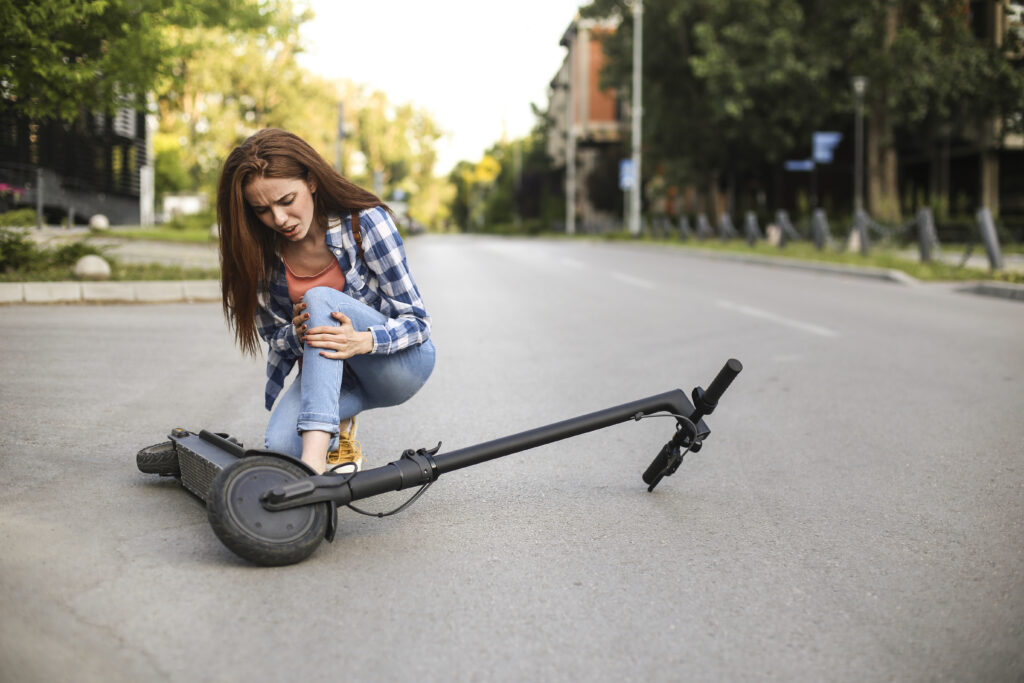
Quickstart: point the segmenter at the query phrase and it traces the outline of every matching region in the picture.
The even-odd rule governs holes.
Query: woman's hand
[[[304,344],[304,335],[306,331],[306,324],[305,324],[309,317],[309,313],[303,313],[306,307],[305,302],[299,302],[293,306],[293,316],[292,323],[299,340],[300,344]]]
[[[356,332],[350,319],[342,313],[334,311],[331,315],[341,324],[337,327],[323,326],[315,327],[304,332],[304,343],[317,348],[325,349],[319,354],[325,358],[338,359],[346,359],[358,355],[370,353],[373,348],[373,334],[368,331]]]

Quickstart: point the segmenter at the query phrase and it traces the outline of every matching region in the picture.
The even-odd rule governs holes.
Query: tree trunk
[[[899,223],[901,219],[898,182],[898,157],[895,147],[888,98],[888,86],[883,82],[873,88],[869,85],[867,146],[868,198],[868,211],[876,220]],[[899,23],[898,7],[891,7],[886,11],[883,50],[888,53],[895,38]]]

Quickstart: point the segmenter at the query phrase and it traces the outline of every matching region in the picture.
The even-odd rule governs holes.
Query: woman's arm
[[[269,298],[266,304],[259,307],[256,324],[259,336],[268,343],[270,349],[276,351],[286,358],[299,358],[302,354],[302,345],[292,320],[293,312],[288,296],[286,282],[282,283],[274,281],[271,285]]]
[[[360,214],[360,228],[366,266],[377,279],[381,301],[377,308],[389,319],[383,324],[367,328],[373,336],[372,354],[390,354],[426,341],[430,336],[431,321],[415,283],[408,269],[402,239],[390,215],[383,209],[378,207]]]

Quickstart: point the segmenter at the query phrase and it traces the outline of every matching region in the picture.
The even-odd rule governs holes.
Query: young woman
[[[231,152],[222,168],[217,199],[224,313],[244,353],[257,355],[260,337],[268,344],[266,407],[271,410],[291,369],[298,363],[300,372],[274,408],[265,435],[266,448],[299,458],[318,473],[349,462],[346,471],[363,466],[361,448],[355,440],[355,415],[366,409],[400,404],[416,393],[432,372],[436,353],[430,338],[430,319],[407,265],[403,244],[388,208],[374,195],[337,174],[311,146],[290,132],[268,128],[253,135]]]

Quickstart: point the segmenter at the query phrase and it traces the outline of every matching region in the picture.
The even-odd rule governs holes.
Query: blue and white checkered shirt
[[[360,211],[359,218],[363,258],[359,257],[354,241],[350,216],[329,218],[326,245],[335,256],[346,279],[344,293],[379,311],[389,319],[384,324],[367,328],[373,335],[373,353],[387,355],[426,341],[430,335],[430,318],[408,268],[402,240],[389,213],[380,207]],[[283,387],[285,379],[302,354],[302,348],[291,321],[293,313],[284,269],[279,262],[272,276],[268,302],[260,308],[256,322],[259,335],[268,345],[267,380],[265,398],[266,409],[270,410]]]

